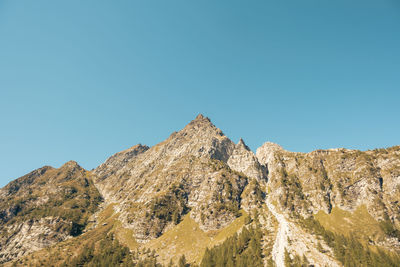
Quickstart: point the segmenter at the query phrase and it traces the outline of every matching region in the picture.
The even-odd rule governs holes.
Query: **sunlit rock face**
[[[61,263],[85,248],[83,244],[96,247],[105,238],[117,239],[132,251],[155,249],[155,257],[162,263],[167,265],[172,258],[175,262],[184,253],[189,262],[198,264],[206,248],[211,248],[246,228],[260,227],[263,234],[260,245],[265,265],[273,261],[279,265],[283,265],[286,250],[292,258],[298,256],[307,258],[310,265],[321,266],[341,266],[332,247],[313,231],[304,226],[304,220],[314,218],[333,231],[341,231],[343,225],[351,225],[351,229],[357,229],[358,237],[368,241],[369,245],[392,251],[400,252],[400,242],[394,235],[400,227],[400,146],[364,152],[344,149],[319,150],[308,153],[290,152],[271,142],[264,143],[254,154],[241,138],[236,145],[204,115],[199,115],[180,131],[172,133],[167,139],[152,147],[139,144],[113,155],[92,171],[86,171],[74,161],[69,161],[58,169],[47,166],[36,170],[10,183],[0,190],[0,264],[16,259],[21,260],[21,266],[38,263],[49,257]],[[340,225],[334,225],[337,214],[342,215]],[[187,240],[190,236],[197,240]],[[144,253],[134,253],[143,257]]]

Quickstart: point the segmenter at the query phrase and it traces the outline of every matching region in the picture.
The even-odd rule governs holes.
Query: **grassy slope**
[[[333,208],[331,213],[327,214],[323,211],[319,211],[314,217],[328,230],[338,233],[348,235],[351,233],[360,238],[365,240],[368,237],[374,237],[374,239],[383,236],[383,232],[380,227],[379,224],[368,212],[365,205],[361,205],[353,212],[346,211],[336,207]]]
[[[158,260],[164,263],[168,263],[171,257],[176,262],[183,253],[189,262],[193,262],[200,263],[206,247],[212,247],[222,242],[228,237],[239,231],[244,225],[245,220],[248,215],[245,211],[241,210],[242,215],[226,227],[220,230],[216,231],[205,232],[201,230],[196,222],[187,214],[179,224],[170,229],[158,238],[151,241],[142,247],[156,250],[159,256]],[[133,236],[133,231],[122,227],[121,222],[117,220],[118,214],[113,211],[113,204],[110,204],[98,214],[98,226],[77,237],[61,242],[50,248],[43,249],[25,257],[19,261],[19,266],[26,266],[30,264],[33,266],[50,266],[50,264],[57,266],[67,259],[78,255],[86,245],[97,244],[109,233],[114,233],[122,244],[134,250],[140,247]]]
[[[196,222],[187,214],[183,219],[183,221],[176,226],[166,232],[160,237],[149,242],[144,246],[147,248],[156,250],[159,255],[159,259],[161,262],[168,263],[171,255],[175,263],[181,255],[185,254],[186,259],[190,262],[200,263],[206,248],[211,247],[224,241],[226,238],[231,236],[243,227],[245,219],[248,215],[243,211],[241,211],[242,216],[239,217],[229,225],[221,230],[209,232],[205,232],[201,230]]]

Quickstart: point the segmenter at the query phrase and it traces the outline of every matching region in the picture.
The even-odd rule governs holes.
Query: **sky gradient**
[[[43,165],[58,167],[68,160],[75,160],[85,168],[92,169],[114,153],[139,143],[151,146],[167,138],[171,132],[180,130],[199,113],[211,118],[212,122],[236,143],[241,136],[253,151],[267,141],[275,142],[292,151],[308,152],[320,148],[344,147],[363,150],[400,144],[400,2],[396,0],[360,0],[246,1],[224,0],[115,1],[81,0],[58,1],[0,0],[0,186]]]

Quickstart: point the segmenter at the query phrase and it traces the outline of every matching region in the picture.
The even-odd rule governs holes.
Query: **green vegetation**
[[[178,267],[186,267],[191,265],[187,263],[186,260],[185,255],[182,255],[179,260],[178,263]]]
[[[265,197],[266,195],[261,188],[261,186],[257,180],[253,178],[254,179],[248,179],[250,180],[248,185],[245,188],[241,196],[242,199],[246,197],[249,198],[250,195],[250,200],[252,201],[254,205],[260,208],[264,203],[265,201]]]
[[[131,254],[128,248],[122,245],[115,239],[113,235],[109,235],[102,240],[97,249],[93,244],[90,247],[86,246],[79,255],[70,260],[65,261],[61,266],[64,267],[76,266],[99,267],[109,267],[113,266],[130,267],[136,266],[139,267],[156,267],[161,265],[157,263],[156,257],[154,252],[144,252],[140,257],[138,252]]]
[[[177,183],[173,184],[166,194],[162,196],[157,198],[151,203],[150,208],[150,212],[146,214],[147,219],[152,219],[157,218],[161,220],[164,220],[168,222],[172,221],[174,224],[178,224],[181,219],[181,216],[187,213],[189,209],[186,204],[187,200],[187,195],[184,190],[183,183]]]
[[[330,214],[326,214],[324,211],[320,211],[314,216],[321,224],[324,228],[330,231],[342,234],[349,236],[351,234],[358,238],[363,238],[367,240],[370,238],[375,239],[380,237],[384,235],[380,225],[368,212],[366,205],[361,205],[356,208],[353,212],[346,211],[336,207],[332,209]]]
[[[172,257],[174,261],[177,261],[179,256],[184,254],[187,260],[191,262],[200,262],[205,247],[211,242],[211,238],[199,228],[198,224],[191,218],[189,213],[184,216],[182,222],[163,233],[159,238],[150,241],[143,246],[147,249],[156,250],[159,255],[160,261],[167,263]],[[173,252],[169,251],[172,246],[174,248]]]
[[[397,229],[395,227],[391,221],[390,220],[388,216],[386,214],[385,219],[385,220],[379,223],[380,228],[381,228],[386,235],[392,237],[397,238],[400,242],[400,231]]]
[[[217,214],[219,214],[226,211],[233,214],[237,217],[241,216],[239,211],[240,207],[240,189],[233,187],[232,182],[228,179],[221,179],[216,183],[221,190],[215,190],[213,197],[216,201],[213,206],[213,211]],[[225,178],[225,173],[221,176]]]
[[[225,213],[232,214],[237,217],[240,217],[241,197],[242,193],[245,187],[248,183],[248,178],[243,174],[232,170],[224,163],[220,161],[219,165],[219,177],[217,181],[217,187],[214,191],[212,198],[213,199],[213,203],[211,207],[207,207],[207,211],[211,209],[211,214],[215,217]]]
[[[280,201],[282,202],[283,206],[288,208],[292,212],[291,215],[296,215],[295,211],[299,209],[303,208],[307,205],[305,196],[303,192],[302,184],[297,176],[292,174],[288,174],[283,167],[280,171],[281,181],[284,191],[283,195]]]
[[[65,231],[74,236],[79,235],[87,224],[89,218],[97,209],[102,199],[99,193],[95,187],[87,172],[83,172],[76,179],[72,179],[57,181],[57,191],[46,192],[46,188],[37,187],[37,183],[24,191],[10,197],[5,201],[0,201],[0,210],[12,210],[12,216],[2,223],[6,225],[23,222],[29,220],[39,219],[51,216],[60,218],[69,223],[60,222],[54,226],[57,231]],[[37,200],[41,198],[47,200],[43,203],[37,204]]]
[[[328,231],[317,221],[311,217],[310,218],[301,220],[300,223],[315,234],[321,236],[328,245],[333,249],[335,256],[345,267],[350,266],[397,266],[400,261],[400,257],[399,255],[386,252],[378,248],[374,249],[370,247],[361,245],[363,244],[353,235],[346,236]]]
[[[243,227],[245,219],[249,217],[245,211],[241,210],[242,216],[237,218],[225,228],[219,230],[207,232],[202,231],[197,223],[190,217],[190,213],[185,215],[179,224],[165,232],[158,238],[146,243],[145,248],[152,250],[156,250],[159,256],[159,261],[162,262],[167,263],[172,256],[175,263],[180,255],[185,255],[187,261],[193,263],[200,263],[205,250],[207,246],[213,246],[219,244],[239,231]],[[174,249],[171,255],[171,247],[175,248]]]
[[[214,171],[220,171],[220,170],[228,168],[227,167],[227,165],[222,161],[214,159],[210,159],[209,161],[209,165],[212,169]]]
[[[223,241],[227,238],[232,236],[236,233],[245,225],[245,221],[252,220],[250,216],[243,210],[240,210],[240,212],[241,216],[237,218],[225,228],[218,230],[217,234],[213,237],[213,241],[215,241],[211,244],[218,244]]]
[[[226,239],[222,244],[210,249],[207,248],[200,265],[202,267],[232,267],[263,266],[261,243],[262,233],[259,228],[243,227],[242,232],[238,235],[237,233],[231,237]]]
[[[308,259],[307,259],[304,254],[302,258],[301,258],[297,254],[292,260],[287,250],[285,249],[284,257],[285,265],[287,267],[308,267],[309,265]]]
[[[162,233],[163,230],[168,223],[173,222],[176,226],[181,220],[182,216],[188,213],[189,209],[187,205],[187,194],[184,190],[183,182],[172,185],[166,193],[156,198],[150,203],[149,208],[145,215],[146,217],[146,221],[152,222],[148,225],[149,229],[148,228],[149,234],[159,237]],[[157,225],[153,225],[153,222],[157,222]]]
[[[121,232],[121,230],[119,226],[120,222],[115,220],[117,214],[113,214],[113,205],[109,205],[106,209],[102,210],[98,215],[99,222],[100,224],[96,227],[76,237],[65,240],[47,248],[34,252],[31,254],[18,260],[18,266],[60,266],[62,263],[67,262],[83,253],[85,250],[93,248],[94,250],[94,254],[98,254],[98,248],[100,247],[100,243],[104,240],[109,240],[112,234],[112,239],[118,239],[121,245],[126,245],[125,243],[127,237],[121,240],[119,239]],[[133,251],[138,246],[129,248]]]

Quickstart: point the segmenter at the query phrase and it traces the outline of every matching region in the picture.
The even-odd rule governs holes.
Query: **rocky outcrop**
[[[74,161],[70,161],[57,169],[46,166],[13,181],[0,190],[0,263],[14,259],[80,234],[87,223],[88,217],[96,211],[101,198],[93,183],[91,175]]]
[[[331,249],[324,244],[325,251],[321,251],[317,246],[318,242],[322,248],[322,246],[318,237],[302,229],[293,222],[289,221],[284,214],[277,211],[272,203],[267,198],[266,204],[270,213],[274,216],[278,223],[278,225],[271,255],[277,267],[283,267],[287,266],[285,259],[285,251],[293,255],[302,255],[307,258],[309,265],[316,266],[340,266],[340,263],[334,259]]]
[[[265,166],[260,164],[257,158],[251,150],[247,146],[241,138],[239,142],[235,147],[227,162],[228,166],[232,169],[243,173],[249,177],[255,178],[260,181],[261,180],[267,180],[267,170]]]
[[[2,230],[0,238],[0,264],[16,258],[18,258],[67,239],[68,238],[72,237],[68,231],[71,223],[60,218],[48,217],[43,218],[27,220],[17,223],[6,225]]]
[[[296,153],[286,151],[274,144],[267,143],[257,150],[257,158],[268,167],[271,187],[280,191],[284,188],[292,186],[294,191],[290,193],[296,194],[296,190],[303,194],[303,200],[307,202],[304,212],[315,213],[320,210],[330,212],[333,205],[352,212],[358,206],[364,204],[368,207],[368,211],[376,217],[383,219],[385,212],[393,221],[398,221],[395,215],[400,213],[394,199],[399,199],[400,195],[399,179],[400,159],[400,147],[395,147],[383,150],[368,151],[364,152],[344,149],[320,150],[309,153]],[[281,195],[276,192],[276,198]],[[298,184],[290,183],[293,181]]]
[[[269,179],[268,186],[271,200],[275,201],[281,211],[293,217],[299,216],[308,217],[321,211],[329,214],[334,207],[353,213],[358,207],[365,205],[369,214],[380,223],[386,223],[395,229],[400,226],[400,209],[398,203],[400,199],[400,177],[399,173],[400,167],[400,147],[395,147],[362,152],[354,150],[341,149],[319,150],[308,153],[297,153],[285,151],[280,147],[271,143],[267,143],[257,150],[257,156],[261,163],[266,164],[269,172]],[[391,242],[389,230],[389,235],[385,242],[389,244]],[[382,242],[375,238],[374,242]],[[397,246],[387,245],[393,248]]]
[[[267,142],[262,145],[262,146],[258,148],[256,152],[256,156],[259,162],[267,165],[272,163],[278,151],[284,151],[284,149],[280,146],[277,144],[271,142]]]
[[[139,144],[130,148],[115,154],[106,160],[106,162],[97,167],[94,171],[97,177],[97,182],[101,181],[112,175],[114,175],[117,171],[121,169],[130,161],[136,156],[148,150],[150,148],[144,145]]]
[[[145,242],[160,235],[172,224],[190,210],[192,210],[191,215],[199,223],[202,228],[208,230],[221,228],[233,220],[237,211],[240,207],[240,194],[247,182],[247,178],[232,172],[226,163],[231,156],[236,146],[232,141],[223,134],[221,130],[215,127],[208,118],[200,114],[182,130],[174,133],[166,140],[148,149],[141,149],[141,153],[136,153],[131,157],[112,157],[93,171],[99,176],[97,186],[108,203],[118,203],[115,207],[120,213],[120,219],[126,227],[133,229],[137,240]],[[200,205],[211,207],[215,207],[219,211],[207,214],[199,209]],[[223,200],[221,190],[227,189],[231,199]],[[159,208],[166,209],[162,213],[154,211]],[[169,213],[174,209],[179,210],[179,214]],[[147,223],[150,219],[157,223],[151,224]],[[181,192],[177,193],[173,187],[178,188]],[[226,184],[229,177],[229,185]]]

